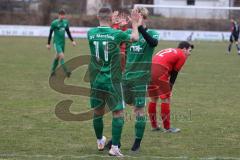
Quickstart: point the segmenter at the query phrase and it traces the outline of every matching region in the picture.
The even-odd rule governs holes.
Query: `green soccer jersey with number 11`
[[[91,54],[91,60],[89,65],[90,81],[92,83],[117,83],[121,82],[122,75],[121,70],[121,65],[120,61],[121,59],[119,46],[121,42],[130,40],[130,35],[119,30],[111,29],[113,28],[105,26],[101,26],[92,29],[88,31],[88,38]]]
[[[148,82],[150,77],[152,56],[154,51],[154,48],[156,47],[151,47],[146,41],[142,35],[143,34],[139,34],[139,40],[135,42],[130,44],[127,49],[127,53],[126,66],[125,71],[123,76],[123,80],[131,81],[135,81]],[[152,30],[147,30],[147,33],[152,37],[156,39],[159,39],[159,35],[156,31]],[[133,31],[129,30],[127,31],[125,31],[129,34]]]

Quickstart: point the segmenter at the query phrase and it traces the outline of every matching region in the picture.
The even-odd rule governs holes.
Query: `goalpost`
[[[199,19],[228,19],[232,17],[238,18],[239,16],[240,18],[240,7],[217,7],[197,6],[187,6],[159,5],[138,4],[135,4],[134,7],[138,6],[145,7],[149,9],[153,15],[160,15],[166,17],[172,17],[192,18]]]
[[[187,6],[158,5],[140,4],[135,4],[134,7],[140,6],[141,7],[146,7],[150,12],[148,24],[151,28],[158,29],[160,34],[160,38],[164,40],[199,40],[228,41],[230,33],[230,18],[234,18],[236,21],[240,22],[240,7],[218,7],[196,6],[189,5]]]

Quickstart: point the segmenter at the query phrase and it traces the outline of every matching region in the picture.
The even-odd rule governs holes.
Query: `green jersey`
[[[69,23],[68,20],[65,19],[61,20],[57,19],[55,20],[51,23],[51,27],[50,29],[54,31],[54,43],[59,44],[65,44],[65,33],[66,29],[70,28],[69,27]]]
[[[90,77],[90,82],[93,83],[117,83],[121,82],[122,75],[121,70],[121,58],[119,46],[121,42],[126,41],[130,41],[130,35],[126,33],[119,30],[112,29],[111,27],[101,26],[92,29],[88,31],[88,38],[91,54],[91,61],[89,65]]]
[[[152,57],[154,50],[155,47],[151,47],[145,40],[141,33],[139,33],[139,40],[135,42],[130,44],[127,48],[127,53],[126,66],[125,71],[123,76],[123,80],[143,81],[148,81],[150,77],[151,67]],[[159,35],[156,31],[152,30],[147,30],[148,34],[154,38],[159,39]],[[131,32],[131,30],[125,31],[130,34]]]

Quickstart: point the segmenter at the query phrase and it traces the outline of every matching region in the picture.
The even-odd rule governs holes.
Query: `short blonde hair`
[[[140,14],[141,12],[141,16],[142,15],[144,19],[147,19],[149,15],[149,12],[147,8],[143,7],[137,7],[135,8]]]

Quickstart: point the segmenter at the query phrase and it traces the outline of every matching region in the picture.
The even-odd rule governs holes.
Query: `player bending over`
[[[161,131],[163,130],[167,132],[175,133],[180,131],[180,129],[176,128],[171,128],[170,121],[170,104],[171,92],[179,71],[180,71],[186,60],[191,53],[191,51],[194,47],[193,45],[185,41],[181,41],[183,42],[180,42],[177,48],[170,48],[162,50],[159,52],[154,56],[153,55],[152,63],[151,82],[148,88],[149,98],[150,96],[150,102],[148,106],[148,111],[149,117],[151,124],[153,132],[154,131],[160,130]],[[160,97],[161,101],[161,116],[163,124],[163,129],[158,126],[156,111],[157,102]]]

